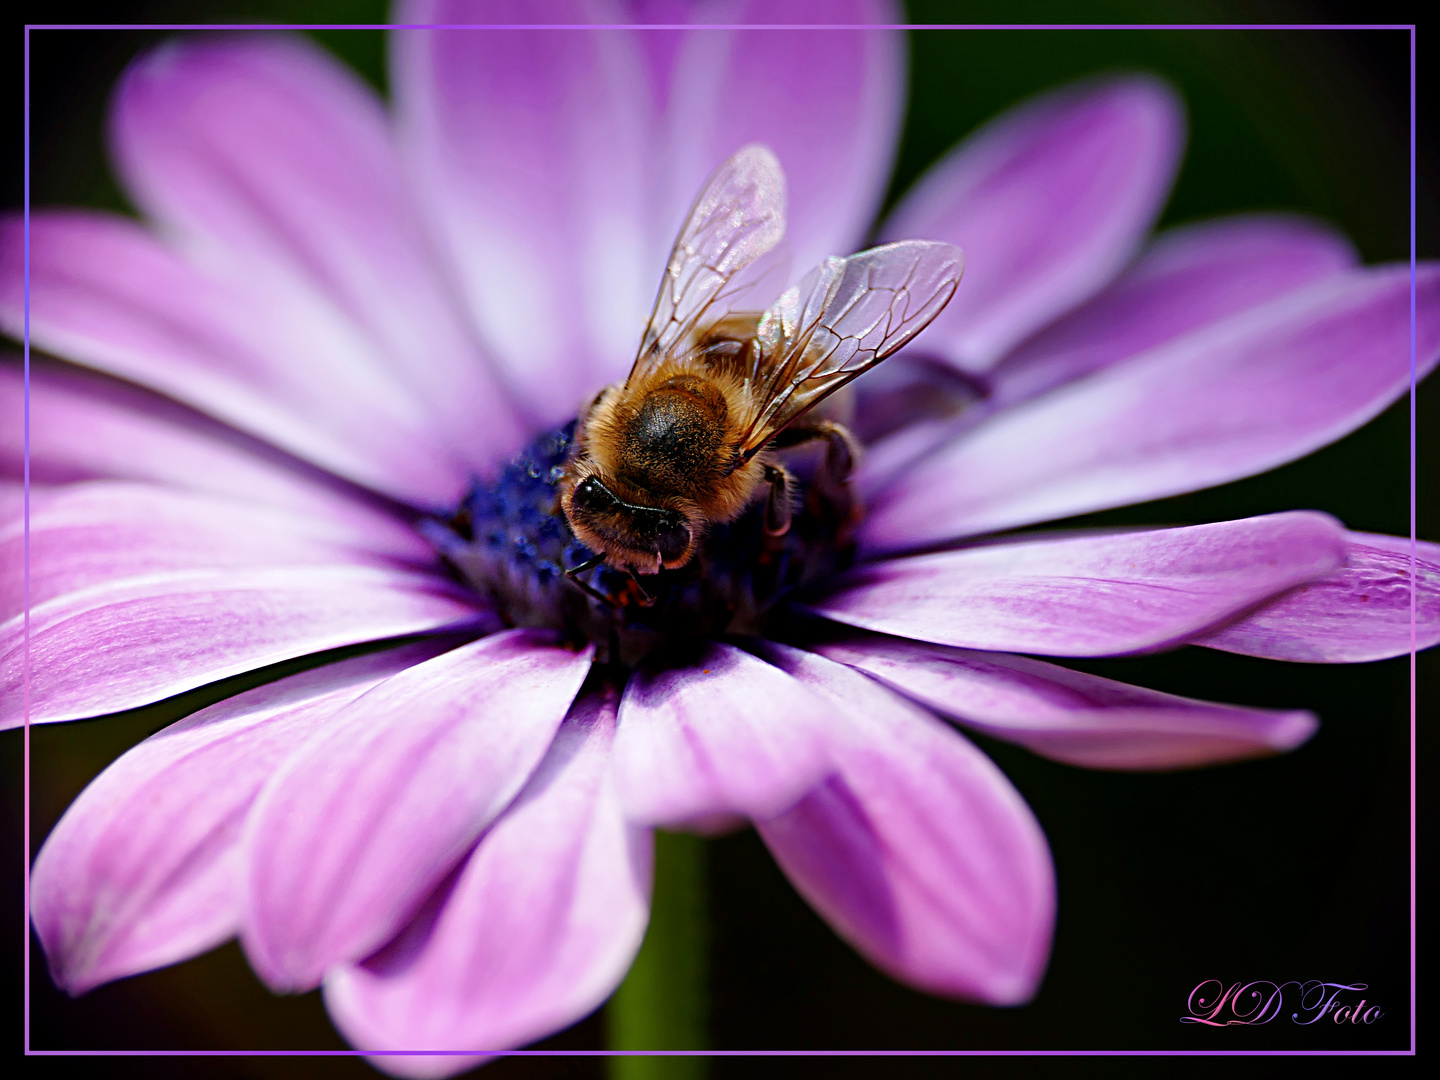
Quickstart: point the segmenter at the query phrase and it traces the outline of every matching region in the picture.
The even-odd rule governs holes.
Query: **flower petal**
[[[455,501],[468,477],[468,469],[438,443],[422,405],[372,360],[364,334],[344,318],[304,304],[302,297],[258,279],[221,278],[219,267],[200,268],[176,254],[135,221],[80,210],[31,215],[31,339],[45,350],[156,389],[331,471],[404,500],[442,505]],[[23,326],[23,281],[19,218],[0,220],[0,325],[18,337]]]
[[[496,1050],[516,1047],[572,1023],[597,1007],[619,983],[640,945],[648,916],[651,851],[649,833],[626,824],[609,773],[609,751],[614,729],[614,703],[593,695],[578,702],[524,791],[482,839],[444,899],[430,934],[418,943],[389,950],[365,965],[341,965],[325,978],[325,1001],[340,1030],[360,1049]],[[430,1057],[382,1057],[371,1060],[385,1071],[404,1076],[444,1076],[463,1070],[474,1060]]]
[[[1185,768],[1240,760],[1291,750],[1308,739],[1319,726],[1313,713],[1268,711],[1199,701],[1126,684],[1020,656],[943,647],[895,639],[866,636],[813,646],[819,654],[867,672],[900,692],[984,734],[1020,744],[1041,756],[1088,768],[1150,770]]]
[[[1416,587],[1413,610],[1410,577],[1411,544],[1408,538],[1354,532],[1346,534],[1346,565],[1328,575],[1291,590],[1240,619],[1206,635],[1193,639],[1194,643],[1226,651],[1280,660],[1334,663],[1355,663],[1389,658],[1440,644],[1440,545],[1422,541],[1416,542]]]
[[[1044,972],[1053,926],[1055,900],[1053,871],[1044,835],[1021,797],[995,765],[951,728],[857,672],[807,653],[776,646],[768,653],[797,678],[832,700],[845,721],[836,728],[837,773],[785,814],[757,824],[757,829],[794,885],[841,935],[872,962],[896,978],[929,992],[1011,1006],[1031,999]]]
[[[1333,442],[1375,416],[1407,389],[1410,379],[1410,274],[1405,266],[1343,273],[1182,338],[995,416],[905,472],[876,497],[862,537],[874,549],[922,544],[1184,493],[1262,472]],[[1440,265],[1426,264],[1418,272],[1416,361],[1422,376],[1440,356]]]
[[[1173,229],[1161,235],[1140,260],[1108,288],[1078,310],[1029,339],[991,372],[991,405],[1008,405],[1119,361],[1356,265],[1356,254],[1347,240],[1333,229],[1305,219],[1271,215],[1240,215]]]
[[[361,81],[327,54],[297,37],[274,34],[243,39],[201,38],[171,40],[130,67],[119,87],[112,122],[118,164],[137,202],[196,258],[232,278],[265,285],[317,323],[348,322],[366,347],[351,358],[416,397],[450,449],[474,469],[513,449],[520,435],[512,410],[472,341],[429,254],[402,175],[383,104]],[[343,381],[330,388],[338,396],[349,388]]]
[[[1173,229],[1162,235],[1138,262],[1109,287],[1075,311],[1028,339],[985,375],[969,378],[957,369],[919,355],[896,357],[857,384],[857,433],[866,443],[881,442],[868,448],[860,479],[866,493],[880,491],[899,474],[996,412],[1175,339],[1211,323],[1261,304],[1354,265],[1355,253],[1343,236],[1312,221],[1275,215],[1241,215]],[[951,373],[948,382],[937,373],[942,366]],[[908,407],[908,415],[896,413],[897,407]]]
[[[192,714],[129,750],[88,785],[53,829],[36,860],[32,877],[32,914],[57,984],[76,995],[98,984],[194,956],[233,935],[239,928],[241,871],[238,844],[243,818],[264,782],[286,757],[355,698],[394,673],[434,655],[450,643],[429,641],[350,659],[268,684]]]
[[[33,491],[30,504],[29,601],[34,606],[83,590],[135,578],[181,571],[304,566],[369,566],[393,569],[427,569],[441,573],[432,549],[411,529],[385,516],[354,514],[351,520],[241,504],[220,498],[136,483],[98,481]],[[0,519],[0,620],[8,620],[22,611],[23,521]]]
[[[291,758],[265,789],[246,828],[248,895],[243,940],[255,971],[275,989],[298,990],[314,987],[332,964],[365,957],[394,935],[522,786],[545,751],[589,668],[591,650],[576,652],[551,645],[552,636],[535,631],[511,631],[489,637],[402,672],[352,704],[345,720]]]
[[[1344,556],[1342,529],[1334,519],[1315,512],[1292,512],[1193,527],[1051,539],[1014,540],[860,566],[837,581],[837,591],[814,605],[814,610],[837,621],[893,635],[970,648],[1072,656],[1111,655],[1152,649],[1177,641],[1284,590],[1323,575],[1340,565]]]
[[[28,703],[31,723],[82,718],[140,706],[227,677],[295,657],[355,643],[428,632],[481,619],[473,598],[433,575],[344,565],[162,572],[99,585],[32,607],[29,617],[28,694],[23,616],[0,625],[0,728],[19,726]]]
[[[878,205],[894,151],[903,96],[903,41],[893,30],[742,30],[725,24],[894,23],[893,7],[882,0],[851,0],[823,5],[810,0],[739,0],[659,14],[708,24],[695,30],[566,30],[408,31],[395,34],[394,79],[401,123],[415,158],[415,180],[439,244],[450,258],[481,335],[538,418],[561,421],[595,388],[622,377],[629,366],[675,236],[705,178],[724,160],[747,143],[762,142],[778,154],[788,175],[790,248],[801,271],[826,256],[853,250]],[[627,11],[573,0],[537,7],[517,2],[476,5],[439,0],[404,4],[400,17],[409,24],[623,22]],[[745,303],[762,308],[768,297],[755,293]]]
[[[882,229],[882,239],[923,238],[953,242],[965,250],[966,282],[925,335],[925,343],[968,371],[986,371],[1023,338],[1102,288],[1126,262],[1162,207],[1179,161],[1184,135],[1183,108],[1170,87],[1152,78],[1132,76],[1072,86],[1036,99],[1000,116],[970,137],[922,178]]]
[[[880,204],[893,161],[904,105],[904,39],[897,31],[878,27],[903,22],[893,5],[877,0],[747,0],[694,14],[709,26],[686,33],[674,46],[673,74],[668,80],[660,158],[667,196],[657,217],[663,228],[659,241],[667,246],[710,171],[744,145],[757,142],[768,146],[780,159],[787,182],[787,236],[795,277],[833,255],[845,255],[859,248]],[[731,30],[722,24],[787,24],[798,29]],[[852,26],[878,24],[870,31],[800,28],[813,23]],[[654,31],[638,35],[647,46]]]
[[[360,491],[269,446],[160,395],[77,368],[32,359],[30,386],[30,462],[32,483],[55,484],[94,479],[145,480],[248,502],[276,505],[324,517],[358,517],[383,529],[390,516],[360,505]],[[19,363],[0,363],[0,414],[15,421],[0,426],[0,474],[18,480],[23,476],[23,373]]]
[[[434,629],[478,616],[474,598],[445,581],[432,550],[408,527],[357,502],[331,497],[343,513],[310,515],[279,507],[246,505],[220,498],[147,484],[95,481],[32,491],[28,583],[22,574],[26,534],[16,506],[0,518],[0,668],[10,689],[23,682],[24,583],[31,609],[31,721],[70,719],[128,708],[272,662],[340,645]],[[0,725],[19,724],[25,695],[14,693],[0,712]]]
[[[825,744],[834,709],[782,671],[728,644],[710,643],[692,664],[641,669],[626,688],[615,747],[616,784],[629,821],[672,828],[740,817],[768,817],[790,806],[829,769]]]
[[[573,415],[586,396],[624,373],[634,354],[665,259],[648,244],[652,187],[647,178],[653,110],[643,64],[632,35],[616,31],[468,30],[401,30],[392,34],[392,77],[400,127],[417,195],[435,244],[447,260],[480,336],[520,399],[539,422],[557,423]],[[461,24],[477,18],[477,6],[439,0],[405,5],[399,16],[404,23]],[[486,4],[481,19],[528,23],[531,4]],[[547,19],[586,23],[588,9],[577,0],[548,4]]]

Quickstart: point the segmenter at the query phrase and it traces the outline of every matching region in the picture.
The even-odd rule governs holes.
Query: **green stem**
[[[689,834],[655,833],[655,866],[651,917],[646,936],[632,968],[606,1006],[608,1044],[611,1050],[708,1050],[708,927],[706,906],[704,841]],[[618,1056],[607,1059],[609,1080],[701,1080],[708,1075],[708,1059],[697,1056],[652,1057]]]

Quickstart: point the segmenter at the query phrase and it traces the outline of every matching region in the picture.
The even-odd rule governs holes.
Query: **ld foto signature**
[[[1221,980],[1211,979],[1200,983],[1191,992],[1187,1001],[1188,1015],[1180,1017],[1180,1022],[1213,1026],[1249,1026],[1265,1024],[1288,1010],[1289,1019],[1297,1025],[1311,1025],[1328,1018],[1335,1024],[1372,1024],[1385,1015],[1380,1006],[1369,1002],[1359,994],[1369,988],[1365,983],[1335,983],[1316,980],[1277,983],[1260,980],[1242,983],[1238,981],[1228,987]]]

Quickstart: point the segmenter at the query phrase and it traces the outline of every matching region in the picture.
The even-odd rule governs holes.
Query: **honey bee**
[[[597,555],[566,573],[590,593],[576,575],[603,563],[633,576],[683,567],[695,556],[708,526],[732,521],[761,496],[765,498],[764,529],[776,537],[789,529],[795,480],[772,452],[819,439],[828,442],[823,466],[832,482],[844,482],[857,457],[856,443],[842,424],[808,415],[821,401],[904,346],[938,315],[955,291],[964,266],[960,249],[945,243],[903,240],[844,258],[828,258],[763,313],[730,312],[726,302],[737,293],[736,276],[779,243],[785,228],[785,179],[778,161],[769,149],[755,144],[738,151],[711,175],[679,232],[633,367],[625,381],[603,389],[579,418],[575,447],[559,486],[561,508],[574,534]]]

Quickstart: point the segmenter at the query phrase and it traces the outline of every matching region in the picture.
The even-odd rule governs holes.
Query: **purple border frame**
[[[623,24],[555,23],[25,23],[24,28],[24,205],[23,248],[24,282],[23,555],[22,677],[24,717],[22,744],[24,896],[22,936],[24,1057],[459,1057],[495,1058],[502,1057],[1417,1057],[1416,892],[1416,719],[1417,713],[1416,604],[1416,23],[729,23],[719,24],[675,23]],[[1409,30],[1410,44],[1410,1048],[1406,1050],[1063,1050],[504,1050],[493,1051],[375,1050],[34,1050],[30,1045],[30,31],[35,30],[421,30],[440,30],[1076,30]]]

